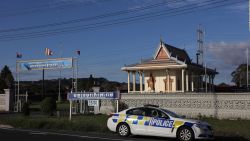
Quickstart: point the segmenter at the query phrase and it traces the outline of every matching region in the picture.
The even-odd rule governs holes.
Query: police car
[[[196,120],[185,119],[178,115],[166,109],[159,108],[155,106],[151,105],[145,105],[147,106],[127,109],[118,113],[112,114],[110,118],[109,118],[107,122],[107,126],[111,131],[116,132],[121,136],[129,136],[130,134],[135,135],[141,135],[156,136],[176,138],[181,141],[190,141],[196,139],[213,139],[213,132],[211,127],[208,123]]]

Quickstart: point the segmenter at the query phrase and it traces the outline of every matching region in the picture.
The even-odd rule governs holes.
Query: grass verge
[[[38,129],[42,129],[61,130],[80,131],[87,132],[108,132],[108,127],[107,129],[106,123],[108,116],[106,115],[96,115],[74,116],[70,122],[67,117],[59,117],[61,118],[55,117],[24,117],[20,115],[18,115],[12,116],[14,115],[10,116],[0,117],[0,124],[3,124],[10,125],[16,128]]]
[[[109,132],[108,128],[107,128],[106,124],[108,117],[107,115],[89,115],[73,116],[72,121],[68,121],[68,117],[55,117],[37,116],[25,117],[21,115],[13,114],[15,115],[1,116],[0,117],[0,124],[10,125],[17,128],[38,129],[61,130],[75,131],[84,132],[100,132],[104,133]],[[249,135],[250,127],[250,120],[226,120],[224,119],[222,120],[210,118],[204,118],[201,120],[206,121],[212,125],[214,129],[215,133],[215,136],[220,137],[239,137],[245,139],[250,140],[250,133]]]

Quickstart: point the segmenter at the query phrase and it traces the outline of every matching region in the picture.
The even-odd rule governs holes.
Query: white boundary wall
[[[214,117],[222,119],[235,119],[239,118],[244,119],[250,119],[250,93],[211,93],[207,94],[203,93],[188,93],[180,94],[182,93],[166,94],[132,94],[123,93],[121,96],[121,101],[125,103],[130,107],[142,106],[145,104],[150,104],[159,105],[160,107],[168,109],[182,115],[189,117],[196,117],[200,115],[208,117]]]
[[[5,93],[6,94],[0,94],[0,111],[10,111],[10,90],[8,89],[4,89]]]

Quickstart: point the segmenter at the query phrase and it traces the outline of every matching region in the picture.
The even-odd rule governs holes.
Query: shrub
[[[53,98],[49,97],[48,97],[44,98],[44,99],[41,103],[41,111],[45,114],[50,116],[54,116],[53,115],[56,110],[57,106],[56,107],[56,102]]]
[[[22,112],[24,115],[25,116],[29,116],[30,114],[29,103],[27,102],[25,102],[22,107]]]
[[[119,111],[124,111],[122,110],[128,109],[128,105],[126,103],[119,101],[119,107],[118,105]]]

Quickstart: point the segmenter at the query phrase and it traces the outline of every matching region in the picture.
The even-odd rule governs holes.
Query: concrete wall
[[[0,111],[10,111],[10,90],[8,89],[4,89],[5,93],[6,94],[0,94]]]
[[[214,117],[222,119],[222,118],[231,119],[235,119],[239,118],[244,119],[250,119],[250,93],[233,93],[235,94],[230,93],[214,94],[212,93],[208,94],[202,93],[196,94],[198,93],[192,93],[158,94],[126,94],[122,93],[121,96],[121,101],[125,103],[130,107],[142,106],[145,104],[150,104],[159,105],[160,107],[168,109],[182,115],[186,115],[188,117],[196,117],[199,115],[203,115],[209,117]]]

